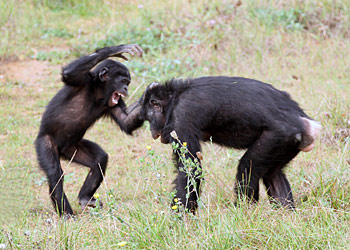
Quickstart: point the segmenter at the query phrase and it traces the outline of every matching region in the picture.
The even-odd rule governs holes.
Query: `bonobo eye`
[[[121,80],[122,83],[126,85],[129,85],[130,81],[127,79],[125,78]]]
[[[154,106],[155,107],[160,107],[160,105],[156,100],[152,99],[150,100],[150,104]]]
[[[152,99],[149,101],[153,107],[154,108],[160,112],[163,112],[163,110],[160,104],[160,103],[153,99]]]

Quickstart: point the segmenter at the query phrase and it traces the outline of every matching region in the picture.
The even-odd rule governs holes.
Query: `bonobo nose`
[[[128,92],[128,86],[124,86],[124,88],[123,88],[125,92]]]

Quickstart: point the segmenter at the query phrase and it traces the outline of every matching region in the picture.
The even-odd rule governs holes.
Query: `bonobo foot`
[[[91,198],[84,197],[86,198],[81,198],[79,201],[80,206],[81,204],[81,208],[83,211],[86,207],[90,207],[94,208],[98,206],[101,208],[103,207],[103,204],[101,200],[98,200],[93,197]]]

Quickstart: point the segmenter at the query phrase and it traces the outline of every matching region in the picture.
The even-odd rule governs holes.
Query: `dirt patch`
[[[48,62],[44,61],[30,60],[20,61],[2,62],[0,65],[0,83],[11,82],[16,82],[27,85],[37,85],[48,77],[56,66],[51,66]]]

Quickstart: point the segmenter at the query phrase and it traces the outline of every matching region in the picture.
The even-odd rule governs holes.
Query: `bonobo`
[[[223,146],[247,150],[240,160],[237,173],[235,190],[239,197],[245,196],[251,201],[258,201],[259,195],[259,179],[262,179],[271,200],[289,208],[294,208],[294,203],[290,185],[282,170],[300,151],[310,151],[314,146],[315,139],[321,127],[318,123],[310,118],[286,92],[280,91],[269,84],[247,78],[218,76],[220,77],[205,77],[185,80],[173,79],[163,84],[153,83],[148,86],[142,98],[142,107],[141,111],[145,119],[150,122],[150,129],[154,139],[161,137],[161,142],[168,143],[176,141],[170,134],[173,130],[178,135],[176,139],[187,143],[188,152],[185,157],[189,157],[200,162],[197,152],[201,150],[200,141],[212,140],[213,142]],[[176,187],[176,196],[188,210],[194,212],[197,207],[198,192],[201,181],[195,168],[189,173],[185,173],[183,163],[178,157],[179,152],[175,152],[177,162],[178,174],[175,181]]]
[[[60,158],[70,159],[91,169],[79,193],[79,202],[82,208],[88,205],[95,206],[96,200],[93,196],[100,185],[107,167],[108,155],[98,144],[82,138],[87,131],[100,117],[109,116],[117,123],[124,132],[129,133],[142,125],[143,121],[139,119],[139,107],[133,104],[128,110],[122,98],[128,94],[128,86],[131,80],[129,71],[123,64],[107,58],[112,57],[119,57],[127,60],[123,53],[142,56],[143,51],[137,44],[106,47],[90,55],[84,56],[72,62],[62,69],[62,80],[65,85],[53,98],[47,106],[42,118],[40,130],[35,143],[39,165],[47,176],[48,180],[50,197],[59,214],[74,214],[63,190],[63,171],[60,164]]]

